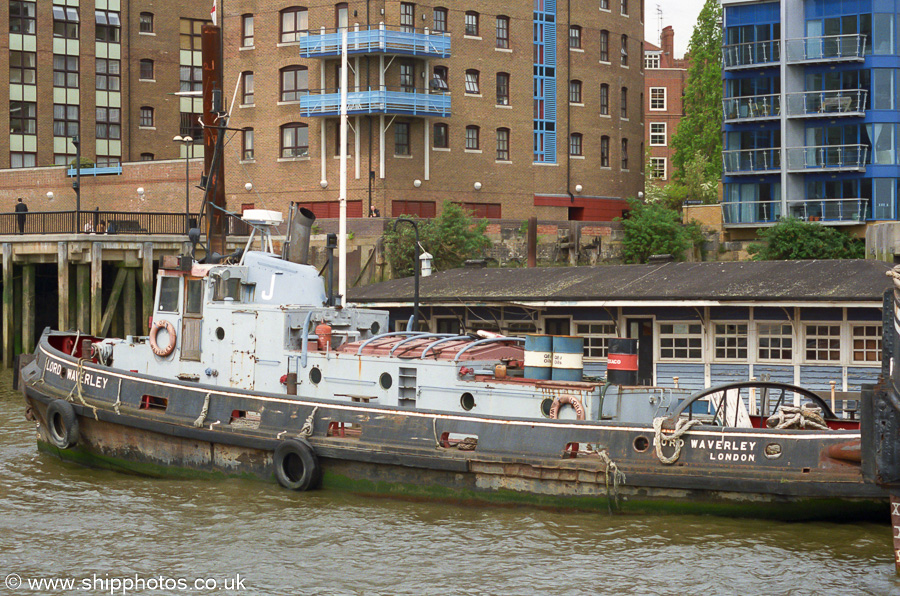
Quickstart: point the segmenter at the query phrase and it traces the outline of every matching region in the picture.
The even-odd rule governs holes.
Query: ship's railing
[[[145,212],[109,211],[91,210],[78,213],[74,211],[30,211],[26,213],[0,213],[0,235],[14,235],[20,233],[19,221],[24,220],[23,234],[30,235],[86,233],[158,235],[171,234],[185,234],[190,227],[195,227],[199,217],[198,214]]]

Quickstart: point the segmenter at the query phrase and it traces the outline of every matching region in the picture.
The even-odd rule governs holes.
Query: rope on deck
[[[680,419],[676,422],[674,432],[663,434],[662,430],[662,426],[667,418],[659,417],[653,420],[653,426],[655,434],[654,442],[657,456],[661,463],[668,465],[674,464],[679,458],[684,445],[684,441],[681,437],[694,426],[702,422],[697,419]],[[669,446],[674,447],[673,455],[668,457],[663,454],[662,450],[664,446]]]

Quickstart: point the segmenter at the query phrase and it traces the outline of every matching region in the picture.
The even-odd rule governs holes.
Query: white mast
[[[348,120],[347,113],[348,64],[347,26],[341,29],[341,45],[342,49],[341,64],[340,103],[340,176],[339,199],[339,232],[338,236],[339,242],[339,286],[338,291],[340,304],[344,305],[346,301],[347,283],[347,268],[346,264],[347,254],[347,155]]]

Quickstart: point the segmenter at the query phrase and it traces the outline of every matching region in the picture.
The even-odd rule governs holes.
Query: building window
[[[793,352],[792,347],[793,342],[792,335],[792,326],[789,324],[775,323],[757,323],[758,357],[760,361],[791,361]]]
[[[154,108],[149,106],[141,106],[139,114],[139,127],[154,127]]]
[[[665,157],[650,157],[650,172],[651,178],[656,179],[665,180],[667,175],[667,161]]]
[[[400,26],[402,32],[415,33],[415,4],[407,2],[401,2],[400,7]]]
[[[140,158],[141,161],[152,161],[155,159],[155,155],[152,153],[141,153]]]
[[[663,324],[659,325],[660,337],[660,359],[702,360],[702,328],[700,324],[693,324],[683,323],[681,324]]]
[[[835,362],[840,361],[840,325],[826,325],[806,324],[805,329],[806,351],[805,353],[807,362]]]
[[[121,139],[121,113],[119,108],[103,107],[96,107],[96,139],[108,139],[112,140]]]
[[[602,324],[592,323],[575,323],[576,334],[584,338],[584,357],[591,359],[605,359],[608,355],[608,350],[609,340],[618,337],[615,324],[609,323]]]
[[[629,0],[620,0],[620,10],[621,14],[626,16],[629,14],[628,1]]]
[[[882,324],[870,324],[868,325],[853,325],[851,328],[852,350],[852,359],[854,363],[867,363],[880,362],[882,359]]]
[[[79,86],[79,56],[55,55],[53,57],[53,65],[54,69],[53,80],[54,87],[72,88],[77,89]]]
[[[36,3],[32,1],[15,0],[11,0],[9,4],[9,17],[10,33],[29,34],[34,34],[36,31]]]
[[[579,49],[582,48],[582,27],[575,25],[569,27],[569,48]]]
[[[139,78],[143,80],[154,80],[154,64],[153,60],[147,59],[141,59],[139,63]]]
[[[600,144],[600,153],[601,167],[609,167],[609,152],[610,138],[607,136],[602,136]]]
[[[579,80],[573,80],[569,82],[569,103],[582,104],[582,82]]]
[[[95,40],[100,42],[115,43],[119,43],[120,39],[120,29],[121,25],[120,18],[120,13],[117,11],[103,10],[95,10],[95,17],[96,21],[95,32]]]
[[[435,66],[433,72],[433,77],[431,87],[434,91],[446,92],[449,90],[448,81],[448,69],[444,66]]]
[[[204,135],[203,128],[200,122],[202,114],[198,113],[180,112],[179,134],[183,137],[188,136],[192,137],[194,144],[202,144]]]
[[[141,12],[139,16],[139,33],[154,33],[154,14],[149,12]]]
[[[466,127],[466,137],[465,148],[468,150],[478,150],[480,146],[479,137],[480,130],[478,126],[471,125]]]
[[[53,109],[53,132],[54,136],[65,137],[72,137],[79,134],[79,106],[75,105],[54,104]]]
[[[746,360],[748,355],[748,325],[745,323],[715,323],[714,328],[715,359],[720,360]]]
[[[349,25],[349,10],[347,2],[343,2],[335,5],[335,26],[337,30],[347,29]]]
[[[10,84],[36,85],[36,52],[10,51]]]
[[[255,101],[254,90],[254,73],[251,71],[245,71],[242,75],[242,86],[241,105],[254,105]]]
[[[10,152],[10,164],[11,168],[21,168],[36,167],[36,153],[22,152]]]
[[[479,83],[480,74],[478,70],[470,69],[465,71],[465,90],[466,94],[479,94],[480,90]]]
[[[479,33],[479,13],[474,11],[467,11],[465,14],[465,35],[477,37]]]
[[[31,135],[36,134],[36,103],[32,102],[10,101],[10,134],[27,134]]]
[[[120,82],[120,61],[114,59],[96,58],[95,75],[96,90],[115,91],[119,91],[121,87]]]
[[[202,91],[202,67],[182,64],[179,69],[180,77],[180,91]]]
[[[255,42],[254,37],[254,14],[244,14],[242,17],[242,28],[241,47],[253,47]]]
[[[659,69],[661,61],[659,53],[646,53],[644,59],[644,65],[645,69]]]
[[[667,144],[666,132],[667,124],[665,123],[650,123],[650,146],[666,146]]]
[[[498,16],[496,22],[496,47],[506,49],[510,47],[509,29],[510,19],[506,16]]]
[[[502,72],[497,73],[496,82],[497,105],[503,105],[505,106],[510,104],[509,92],[510,82],[510,75],[507,73]]]
[[[79,39],[79,25],[80,21],[77,8],[71,7],[53,5],[52,9],[53,13],[53,33],[54,37],[60,37],[68,39]]]
[[[627,105],[627,91],[628,91],[626,87],[621,87],[620,110],[620,116],[623,120],[628,118]]]
[[[600,61],[605,62],[609,62],[609,32],[606,30],[600,30]]]
[[[298,66],[294,65],[281,69],[281,88],[280,101],[299,101],[301,97],[305,95],[308,88],[308,69],[304,66]]]
[[[621,66],[628,66],[628,35],[621,35]]]
[[[281,126],[281,155],[283,158],[304,157],[308,155],[309,146],[308,139],[308,126],[303,123],[290,123]]]
[[[628,139],[621,139],[621,170],[628,170]]]
[[[394,155],[407,156],[411,154],[410,149],[410,125],[406,122],[397,122],[394,124],[395,140],[395,144]]]
[[[433,129],[433,148],[442,148],[444,149],[449,148],[449,134],[448,125],[445,123],[435,123]]]
[[[280,39],[281,43],[287,43],[296,42],[308,34],[308,12],[306,8],[298,7],[291,7],[281,11],[281,34]]]
[[[242,149],[241,158],[245,161],[254,159],[254,128],[245,128],[242,132]]]
[[[447,8],[435,8],[433,14],[433,31],[442,33],[447,32],[448,12]]]
[[[400,63],[400,85],[402,92],[411,93],[415,91],[415,64],[410,61],[404,61]]]
[[[609,85],[604,83],[600,87],[600,115],[609,115]]]
[[[569,140],[569,154],[573,156],[583,156],[583,148],[582,140],[583,142],[583,137],[581,133],[571,133]]]
[[[655,111],[665,111],[667,108],[667,96],[665,87],[650,87],[650,102],[649,109]]]
[[[609,5],[609,0],[600,0],[600,9],[603,10],[610,10]]]
[[[499,128],[496,130],[497,148],[497,161],[510,161],[510,156],[509,148],[510,146],[510,130],[507,128]]]

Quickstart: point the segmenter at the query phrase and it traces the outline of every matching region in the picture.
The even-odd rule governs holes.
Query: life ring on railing
[[[174,350],[176,343],[176,334],[173,324],[166,320],[153,321],[151,332],[149,336],[149,341],[152,351],[157,355],[163,357],[170,355]],[[165,328],[169,336],[169,344],[162,349],[157,342],[157,335],[160,328]]]
[[[584,408],[579,399],[571,395],[563,395],[557,397],[554,399],[550,408],[549,417],[552,419],[557,419],[561,408],[563,405],[568,404],[574,408],[577,420],[585,420],[585,413]]]
[[[60,449],[68,449],[77,443],[79,436],[79,424],[74,409],[70,403],[60,399],[54,399],[48,406],[46,413],[47,432],[53,444]]]
[[[276,478],[280,485],[290,490],[305,491],[316,487],[321,483],[322,473],[318,458],[312,446],[306,441],[302,439],[287,439],[279,444],[274,451],[273,458],[274,469]]]

